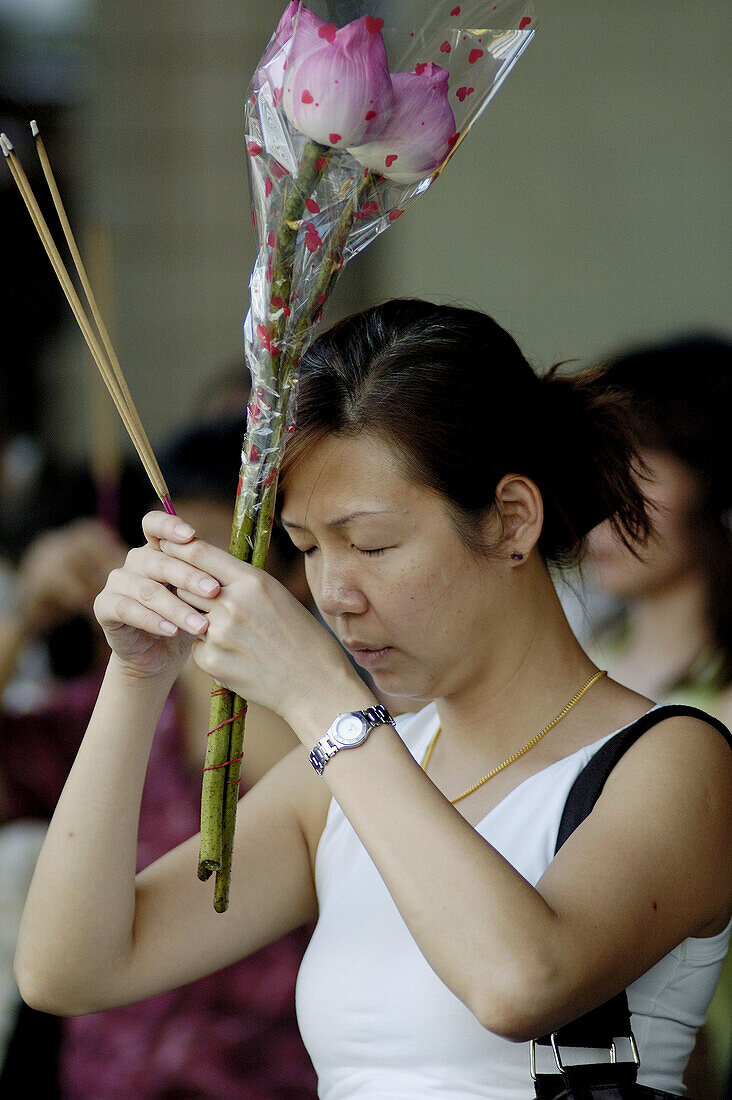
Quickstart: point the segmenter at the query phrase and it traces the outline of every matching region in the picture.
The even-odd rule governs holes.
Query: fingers
[[[222,586],[230,584],[241,577],[242,571],[246,566],[226,551],[196,538],[194,529],[178,517],[172,516],[162,512],[151,512],[143,519],[143,530],[149,543],[161,549],[167,556],[187,562],[217,579]]]
[[[209,601],[220,592],[220,584],[216,578],[188,563],[165,554],[150,545],[131,550],[127,556],[125,569],[178,589],[187,591]]]
[[[202,612],[208,611],[220,590],[219,581],[191,564],[161,553],[151,542],[129,552],[123,567],[112,571],[105,587],[95,605],[95,611],[101,624],[109,630],[121,625],[131,626],[153,634],[171,636],[182,630],[195,637],[203,636],[208,628],[208,620]],[[148,529],[150,539],[156,539],[155,530],[166,530],[153,522]]]
[[[195,536],[195,530],[178,516],[171,516],[163,512],[155,511],[149,513],[143,518],[142,525],[146,540],[157,548],[161,539],[165,539],[173,543],[189,543]]]
[[[181,629],[194,637],[201,637],[208,630],[208,619],[180,597],[163,583],[122,568],[111,573],[107,587],[96,601],[95,609],[102,625],[114,629],[115,625],[131,626],[156,635],[173,636]]]
[[[184,541],[179,537],[175,540],[171,540],[164,536],[159,537],[160,548],[167,557],[188,563],[218,579],[222,587],[234,583],[248,567],[226,551],[196,538]]]

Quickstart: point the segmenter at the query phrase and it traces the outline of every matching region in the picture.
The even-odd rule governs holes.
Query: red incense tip
[[[168,514],[173,515],[177,515],[171,500],[167,493],[162,499],[162,503],[165,510]]]

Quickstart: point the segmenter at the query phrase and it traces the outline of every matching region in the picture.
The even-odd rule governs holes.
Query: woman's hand
[[[187,659],[194,639],[204,634],[208,628],[208,621],[193,604],[176,594],[176,589],[209,597],[216,596],[220,588],[218,580],[200,569],[161,551],[159,539],[164,536],[169,546],[189,544],[195,537],[194,530],[178,518],[152,512],[143,519],[143,531],[147,540],[145,546],[130,550],[123,566],[112,571],[104,588],[94,603],[95,614],[117,659],[125,670],[139,677],[168,677],[173,681]]]
[[[163,553],[175,567],[192,570],[191,577],[210,576],[219,581],[220,591],[211,597],[178,581],[178,599],[208,615],[208,630],[199,634],[192,655],[200,668],[245,699],[275,712],[297,730],[304,708],[314,703],[330,712],[329,698],[350,697],[356,684],[361,691],[365,689],[336,640],[294,596],[272,576],[199,539],[171,539],[167,532],[175,525],[170,518],[158,513],[149,518],[148,533],[157,535]]]

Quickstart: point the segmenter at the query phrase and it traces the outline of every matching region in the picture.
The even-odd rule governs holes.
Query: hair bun
[[[543,486],[544,492],[553,493],[558,525],[552,530],[550,514],[543,536],[549,542],[567,543],[568,534],[580,546],[590,531],[603,521],[608,520],[628,548],[648,538],[650,524],[642,491],[634,474],[641,474],[644,466],[638,454],[627,411],[620,396],[607,390],[603,383],[604,371],[599,367],[572,374],[559,374],[562,364],[556,364],[541,380],[547,430],[545,438],[547,464],[552,473]],[[564,505],[552,485],[565,488]]]

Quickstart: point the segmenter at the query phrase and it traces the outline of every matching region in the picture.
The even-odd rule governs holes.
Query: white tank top
[[[534,1093],[529,1064],[529,1044],[509,1042],[484,1029],[460,1000],[441,982],[419,951],[375,867],[345,816],[333,799],[317,852],[315,874],[320,917],[299,971],[296,999],[300,1030],[318,1075],[320,1100],[487,1100],[532,1100]],[[640,1083],[682,1094],[682,1074],[715,987],[730,937],[731,924],[720,936],[686,940],[630,987],[628,997],[641,1058]],[[569,789],[586,763],[612,734],[523,780],[475,827],[533,886],[537,883],[553,858],[559,824]],[[415,759],[421,760],[438,726],[437,710],[432,703],[417,714],[397,719],[399,731]]]

